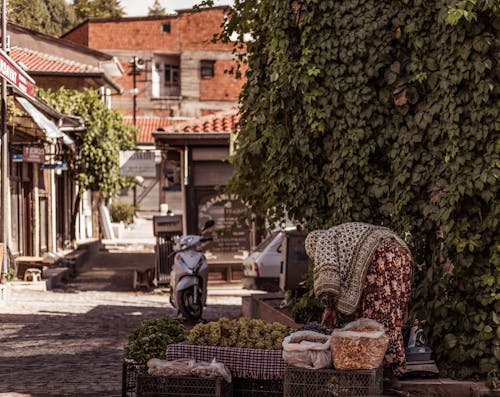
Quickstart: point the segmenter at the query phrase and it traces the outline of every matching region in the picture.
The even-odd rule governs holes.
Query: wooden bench
[[[27,256],[21,256],[15,258],[16,268],[17,266],[17,272],[16,277],[19,279],[24,280],[25,274],[26,271],[31,268],[40,270],[42,273],[45,266],[47,265],[43,263],[43,257]]]

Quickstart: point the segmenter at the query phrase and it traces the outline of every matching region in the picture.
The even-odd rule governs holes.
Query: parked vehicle
[[[243,287],[247,289],[260,289],[272,292],[279,290],[279,284],[280,270],[282,258],[282,244],[286,231],[277,231],[269,234],[251,253],[243,262]]]
[[[212,241],[212,237],[204,237],[203,233],[214,225],[214,220],[209,220],[205,224],[200,235],[187,235],[179,237],[176,241],[174,247],[175,255],[170,276],[170,303],[185,317],[189,320],[195,321],[201,318],[204,306],[206,305],[207,293],[208,271],[208,263],[206,258],[202,251],[203,242]]]

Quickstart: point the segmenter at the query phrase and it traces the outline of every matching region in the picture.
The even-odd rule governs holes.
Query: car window
[[[272,232],[272,233],[268,235],[265,239],[258,244],[254,251],[257,251],[262,252],[273,240],[279,232]]]

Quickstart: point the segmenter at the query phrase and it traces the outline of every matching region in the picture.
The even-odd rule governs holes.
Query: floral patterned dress
[[[384,325],[389,339],[389,344],[384,358],[383,365],[392,369],[396,376],[400,376],[405,372],[406,362],[402,331],[402,326],[407,310],[410,296],[411,278],[413,264],[411,255],[405,248],[393,241],[386,241],[377,248],[369,265],[360,304],[356,312],[356,318],[364,317],[373,319]]]

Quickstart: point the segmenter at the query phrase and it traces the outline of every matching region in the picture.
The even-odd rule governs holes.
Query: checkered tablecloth
[[[186,343],[181,343],[177,344],[167,345],[166,360],[174,360],[184,358],[189,358],[198,361],[205,361],[210,362],[214,358],[228,367],[234,377],[241,378],[247,378],[267,380],[276,379],[283,379],[285,366],[282,356],[282,350],[249,349],[240,348],[202,346],[190,345]]]

